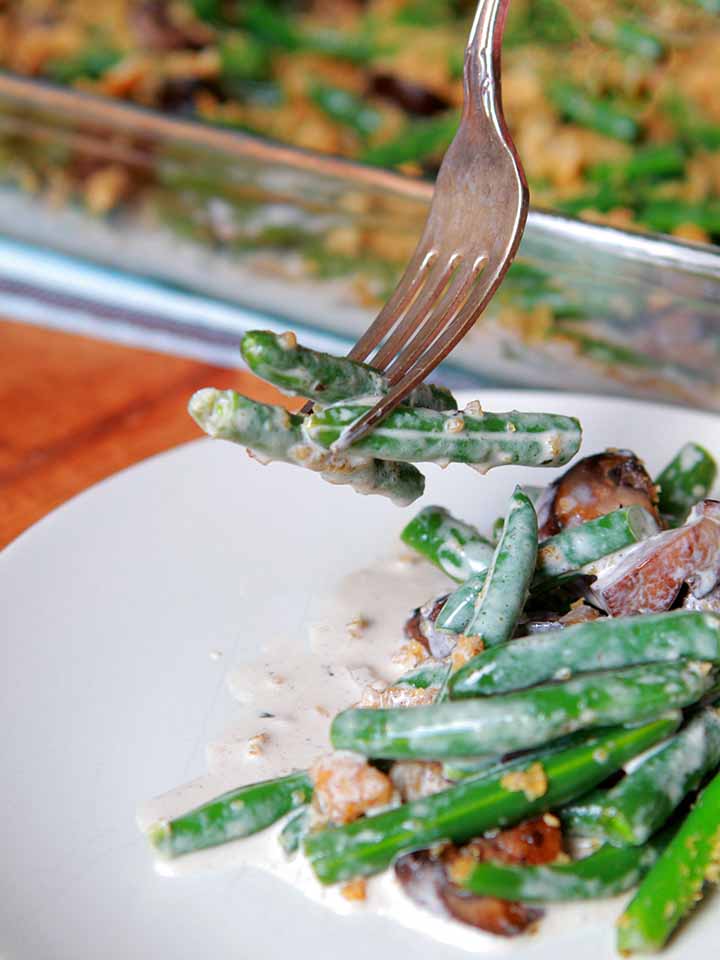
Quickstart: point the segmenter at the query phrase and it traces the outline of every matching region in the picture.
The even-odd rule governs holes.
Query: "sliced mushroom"
[[[415,903],[434,914],[447,917],[449,912],[440,894],[440,889],[448,883],[445,869],[441,861],[432,857],[428,851],[421,851],[402,856],[395,863],[394,868],[395,876],[405,892]]]
[[[401,857],[395,865],[395,874],[408,895],[417,903],[436,914],[450,916],[461,922],[500,936],[511,937],[522,933],[542,917],[542,911],[519,903],[471,894],[450,881],[446,870],[457,857],[470,855],[475,861],[494,860],[504,863],[534,865],[552,862],[562,853],[562,835],[559,822],[549,814],[492,835],[477,839],[460,849],[449,844],[436,854],[426,851],[417,852]]]
[[[521,934],[542,917],[542,911],[515,902],[470,894],[450,882],[442,861],[434,858],[427,850],[402,856],[395,865],[395,875],[406,893],[416,904],[437,915],[455,919],[463,923],[497,935],[509,937]]]
[[[661,523],[657,507],[657,491],[642,462],[630,451],[616,450],[607,451],[582,459],[546,488],[538,504],[539,534],[541,539],[554,535],[562,529],[575,526],[623,507],[636,504],[644,507]]]
[[[677,597],[683,584],[687,583],[695,597],[699,599],[710,593],[720,580],[720,523],[704,516],[687,526],[662,532],[624,553],[618,563],[608,568],[599,575],[591,590],[592,596],[611,616],[627,616],[642,613],[660,612],[670,609]]]
[[[470,894],[448,883],[440,889],[440,895],[449,912],[455,919],[499,936],[512,937],[521,934],[543,917],[543,910],[520,903],[492,897],[483,897]]]

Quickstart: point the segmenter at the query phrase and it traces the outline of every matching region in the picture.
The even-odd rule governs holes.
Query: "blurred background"
[[[419,236],[440,160],[456,129],[462,101],[462,55],[475,4],[455,0],[0,0],[0,398],[10,415],[0,434],[0,544],[9,540],[47,510],[105,474],[196,434],[183,409],[187,395],[201,385],[235,386],[260,398],[276,397],[239,369],[238,338],[247,328],[296,329],[306,344],[338,352],[346,350],[391,291]],[[504,107],[528,177],[533,208],[519,256],[490,309],[438,375],[451,385],[541,386],[637,396],[720,410],[720,30],[720,0],[512,0],[503,53]]]

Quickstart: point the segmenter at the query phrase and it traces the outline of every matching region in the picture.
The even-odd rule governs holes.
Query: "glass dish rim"
[[[363,164],[350,159],[320,153],[239,131],[210,125],[194,119],[170,115],[154,109],[88,92],[60,86],[42,79],[22,77],[6,71],[0,71],[0,115],[2,99],[13,100],[101,126],[117,122],[125,132],[147,135],[170,142],[179,142],[204,149],[216,150],[265,163],[282,165],[302,172],[346,182],[350,188],[354,186],[386,192],[429,204],[432,197],[433,185],[431,181],[407,176],[392,170]],[[531,207],[527,228],[554,235],[569,244],[584,243],[636,261],[650,262],[686,272],[720,278],[720,246],[686,242],[665,234],[623,230],[616,227],[584,221],[552,211]]]

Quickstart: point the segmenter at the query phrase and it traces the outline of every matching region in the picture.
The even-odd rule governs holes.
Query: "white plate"
[[[200,441],[152,459],[96,486],[46,518],[9,547],[0,558],[3,644],[0,697],[2,768],[0,957],[38,960],[157,958],[326,958],[385,960],[396,955],[448,958],[464,955],[376,917],[336,917],[270,877],[251,871],[174,880],[156,876],[146,845],[135,826],[136,804],[204,771],[204,746],[232,720],[233,703],[223,687],[226,670],[271,634],[302,633],[307,607],[342,575],[368,564],[394,546],[398,531],[418,505],[402,513],[382,499],[361,497],[284,464],[263,469],[230,444]],[[585,454],[609,445],[634,448],[655,471],[689,438],[720,451],[720,417],[628,401],[551,394],[496,391],[482,395],[486,409],[544,409],[580,416],[585,428]],[[483,478],[469,469],[429,470],[427,502],[438,502],[487,526],[501,511],[514,482],[546,483],[555,472],[503,467]],[[584,960],[605,960],[612,956],[612,930],[590,925],[549,945],[527,939],[515,943],[519,953],[535,960],[565,960],[580,950]],[[670,960],[714,958],[720,933],[720,910],[716,901],[703,910],[665,956]]]

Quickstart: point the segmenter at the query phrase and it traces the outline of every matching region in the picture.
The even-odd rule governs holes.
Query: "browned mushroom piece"
[[[543,917],[543,910],[516,902],[504,900],[493,897],[483,897],[470,894],[448,883],[441,889],[440,894],[444,904],[454,919],[498,936],[511,937],[521,934]]]
[[[547,815],[526,821],[512,828],[474,840],[462,848],[462,853],[471,855],[477,861],[493,860],[507,864],[528,865],[539,865],[554,862],[563,851],[563,839],[559,821],[551,815]]]
[[[508,937],[520,935],[543,916],[542,911],[515,902],[470,894],[449,881],[443,863],[425,850],[403,856],[395,863],[395,875],[406,893],[415,903],[436,915],[454,919],[466,924],[496,935]]]
[[[636,546],[617,563],[600,574],[592,587],[593,598],[612,616],[630,616],[643,613],[657,613],[670,609],[685,582],[696,599],[702,599],[715,588],[720,578],[720,523],[706,515],[699,514],[700,518],[683,527],[665,531]]]
[[[404,625],[404,633],[409,640],[419,642],[434,658],[441,659],[449,655],[455,643],[455,636],[445,631],[437,630],[434,625],[437,618],[448,597],[447,594],[430,601],[422,607],[415,609]]]
[[[460,849],[450,844],[438,852],[423,851],[402,856],[395,865],[396,877],[408,895],[421,906],[441,916],[449,916],[461,922],[500,936],[510,937],[521,934],[542,917],[542,910],[515,902],[471,894],[449,880],[447,869],[459,856],[470,856],[477,861],[490,860],[513,864],[535,865],[552,862],[562,853],[562,835],[559,822],[549,814],[493,835],[477,839]]]
[[[604,452],[582,459],[546,488],[538,503],[539,535],[541,539],[554,535],[564,528],[573,527],[623,507],[639,505],[645,508],[661,523],[657,507],[657,490],[641,460],[630,451],[609,449]]]

